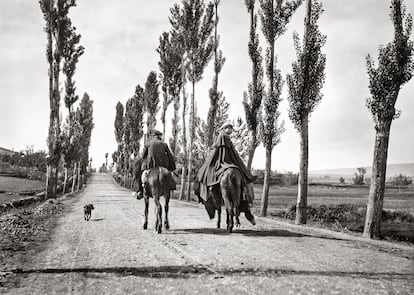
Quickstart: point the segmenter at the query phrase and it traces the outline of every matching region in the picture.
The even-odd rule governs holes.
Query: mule
[[[201,193],[201,185],[197,182],[194,183],[194,193],[199,197],[199,202],[203,204],[211,220],[215,217],[215,213],[217,210],[217,228],[220,228],[221,218],[221,209],[224,199],[224,204],[226,208],[226,215],[227,231],[232,232],[234,226],[239,227],[240,225],[240,221],[239,216],[241,212],[244,212],[246,218],[251,224],[255,225],[255,219],[250,210],[250,204],[253,203],[254,197],[254,193],[252,184],[245,184],[242,180],[241,172],[235,167],[230,167],[225,169],[220,179],[219,184],[208,188],[202,188],[208,190]],[[205,200],[200,196],[202,195],[207,199]]]
[[[164,227],[167,231],[169,228],[168,212],[169,210],[169,203],[171,188],[171,184],[173,180],[170,172],[167,168],[163,167],[157,167],[146,171],[142,176],[142,181],[144,188],[144,200],[145,204],[144,215],[144,220],[143,229],[146,230],[148,225],[148,220],[149,198],[153,198],[155,205],[155,212],[156,216],[155,229],[157,233],[162,233],[162,208],[160,200],[160,196],[164,196],[165,201],[164,206],[165,218],[164,223]]]
[[[239,219],[240,211],[240,201],[242,185],[242,176],[237,168],[230,167],[224,171],[220,179],[220,190],[224,203],[226,210],[226,218],[227,230],[230,234],[233,230],[234,226],[234,217],[236,220],[236,225],[240,225]]]

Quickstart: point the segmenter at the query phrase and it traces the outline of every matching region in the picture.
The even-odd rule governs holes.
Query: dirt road
[[[119,187],[108,174],[94,174],[71,212],[61,219],[52,240],[47,246],[46,250],[33,258],[33,262],[23,267],[19,274],[21,278],[20,288],[9,290],[11,294],[221,294],[414,294],[414,248],[383,242],[369,242],[343,234],[301,228],[262,218],[257,218],[257,226],[252,226],[242,217],[242,227],[230,235],[223,229],[215,229],[215,221],[210,221],[202,206],[173,200],[170,204],[170,230],[157,235],[154,230],[154,207],[151,199],[149,229],[143,231],[143,200],[135,200],[129,191]],[[90,222],[83,221],[83,205],[87,203],[93,203],[95,207]]]

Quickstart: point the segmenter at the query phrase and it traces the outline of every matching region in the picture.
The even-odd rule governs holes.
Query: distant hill
[[[0,147],[0,155],[12,155],[16,152],[7,149],[5,148]]]
[[[414,177],[414,163],[405,163],[403,164],[391,164],[387,165],[387,177],[391,177],[399,174],[403,174],[407,176]],[[309,175],[317,176],[322,175],[335,175],[348,176],[353,175],[357,172],[357,167],[353,168],[347,168],[329,169],[309,171]],[[370,176],[372,171],[372,166],[368,166],[364,168],[366,168],[367,172],[366,176]]]

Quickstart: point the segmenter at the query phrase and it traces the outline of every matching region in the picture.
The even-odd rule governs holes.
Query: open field
[[[23,196],[19,194],[24,194],[28,192],[38,192],[44,190],[46,184],[42,181],[32,180],[21,178],[4,176],[0,176],[0,204],[10,202],[14,200],[19,199],[27,196]]]
[[[314,226],[328,228],[337,231],[341,231],[359,233],[363,232],[364,220],[364,214],[358,214],[358,210],[352,213],[338,204],[366,205],[368,200],[369,186],[354,187],[356,186],[340,186],[327,184],[325,185],[310,185],[308,189],[308,206],[312,206],[316,219],[313,221],[308,212],[308,223]],[[401,216],[407,217],[407,211],[414,217],[414,189],[411,187],[406,189],[391,188],[387,188],[385,192],[384,203],[384,210],[389,211],[398,211],[398,217],[382,222],[381,228],[381,233],[384,239],[414,243],[414,227],[412,222],[402,221]],[[297,194],[297,186],[274,186],[270,187],[267,215],[276,219],[281,218],[293,224],[294,220],[289,219],[285,219],[285,215],[291,207],[296,204]],[[253,209],[254,215],[259,215],[262,192],[262,186],[255,185],[255,200]],[[326,220],[323,213],[323,209],[318,206],[323,205],[330,207],[330,212],[331,220]],[[339,221],[340,216],[348,216],[345,220]]]
[[[351,204],[367,204],[369,191],[369,186],[364,186],[359,187],[351,186],[338,186],[316,185],[309,185],[308,192],[308,205]],[[410,187],[402,189],[394,188],[386,188],[384,200],[384,210],[402,210],[414,213],[414,189]],[[297,186],[270,186],[269,197],[268,212],[277,211],[287,209],[296,204],[297,194]],[[260,204],[262,193],[262,186],[258,185],[255,185],[255,209],[260,208]]]

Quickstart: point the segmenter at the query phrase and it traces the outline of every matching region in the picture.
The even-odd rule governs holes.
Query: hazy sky
[[[325,11],[320,20],[320,29],[328,38],[324,51],[327,55],[326,81],[322,91],[325,96],[310,118],[310,170],[316,169],[367,166],[372,164],[374,129],[371,115],[365,106],[365,98],[369,96],[365,57],[369,53],[376,57],[379,44],[384,44],[392,40],[392,24],[389,18],[389,0],[323,0]],[[85,53],[80,59],[75,76],[78,94],[88,93],[94,102],[94,124],[90,153],[95,167],[103,164],[105,152],[111,154],[116,148],[114,132],[115,104],[120,100],[123,104],[132,96],[137,83],[143,86],[150,70],[158,70],[158,55],[156,51],[159,34],[169,29],[169,8],[178,0],[130,0],[114,1],[110,0],[90,1],[77,0],[77,5],[69,14],[82,37],[81,44],[86,48]],[[46,149],[49,110],[47,64],[45,57],[46,35],[43,30],[44,22],[37,0],[2,0],[0,6],[0,146],[18,151],[33,144],[35,150]],[[230,103],[230,117],[244,116],[242,97],[251,78],[251,64],[247,51],[249,27],[249,17],[243,0],[222,0],[219,8],[220,20],[221,49],[227,59],[219,80],[219,86]],[[396,106],[402,110],[401,117],[393,122],[390,141],[388,163],[414,162],[414,79],[402,88]],[[297,171],[299,166],[299,137],[287,115],[286,85],[284,85],[284,99],[280,109],[286,125],[286,131],[282,136],[281,143],[273,149],[272,169]],[[291,71],[291,64],[295,57],[292,36],[293,31],[303,34],[304,5],[293,17],[284,36],[277,41],[278,65],[284,77]],[[211,66],[205,70],[204,78],[196,87],[196,98],[201,118],[206,118],[209,101],[208,90],[212,82],[213,70]],[[256,169],[264,167],[264,149],[258,148],[253,165]],[[405,1],[408,11],[414,14],[414,1]],[[261,45],[264,49],[267,45],[262,41]]]

